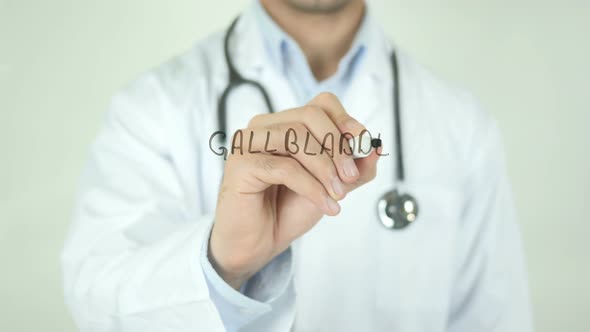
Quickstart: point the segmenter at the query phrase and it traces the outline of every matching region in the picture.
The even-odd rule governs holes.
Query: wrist
[[[239,290],[244,283],[249,279],[250,275],[246,273],[242,273],[229,270],[223,267],[223,265],[218,262],[212,252],[210,248],[207,255],[212,267],[223,280],[234,289]]]
[[[208,247],[207,257],[211,265],[218,275],[229,285],[238,291],[241,287],[255,272],[251,272],[249,267],[248,260],[243,257],[243,255],[229,253],[226,255],[222,254],[223,250],[221,250],[215,246],[214,234],[212,231]]]

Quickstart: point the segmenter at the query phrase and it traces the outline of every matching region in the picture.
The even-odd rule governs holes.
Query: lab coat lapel
[[[268,93],[275,111],[279,111],[297,106],[296,99],[286,79],[272,65],[267,52],[266,52],[260,29],[260,25],[256,22],[254,7],[250,7],[240,18],[230,45],[232,59],[239,73],[244,77],[260,83],[266,89]],[[252,87],[244,87],[249,91],[256,91],[244,100],[256,98],[256,102],[251,106],[256,106],[258,113],[262,113],[266,112],[266,108],[263,102],[262,96]],[[245,108],[241,98],[234,98],[240,101],[241,108]]]
[[[365,18],[367,21],[367,32],[366,53],[355,73],[353,80],[346,93],[343,99],[343,103],[347,108],[349,114],[362,123],[370,130],[369,124],[383,124],[392,109],[391,87],[392,81],[391,66],[389,60],[389,56],[391,49],[388,40],[379,26],[372,17],[370,10]],[[390,121],[386,123],[391,127],[392,123]]]

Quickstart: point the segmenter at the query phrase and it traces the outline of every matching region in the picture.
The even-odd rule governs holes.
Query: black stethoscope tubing
[[[239,16],[230,25],[224,37],[223,44],[224,56],[229,76],[229,80],[218,101],[218,127],[221,132],[225,133],[227,128],[227,103],[228,97],[233,90],[242,85],[248,85],[252,86],[260,92],[263,98],[269,113],[275,113],[273,106],[267,91],[259,82],[245,78],[237,70],[231,58],[229,47],[229,42],[232,35],[239,20]],[[417,218],[418,206],[416,201],[410,194],[399,194],[396,188],[385,193],[378,202],[378,213],[382,223],[386,227],[392,229],[403,229]],[[393,80],[393,102],[396,155],[396,172],[395,176],[398,183],[402,183],[405,179],[403,158],[402,141],[401,115],[399,73],[398,63],[396,52],[392,51],[390,58]],[[221,136],[223,142],[225,143],[225,137]]]

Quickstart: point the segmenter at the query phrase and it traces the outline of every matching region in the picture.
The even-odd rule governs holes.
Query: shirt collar
[[[253,5],[248,8],[239,19],[234,35],[230,41],[230,53],[234,62],[241,73],[247,76],[252,75],[259,75],[260,70],[275,68],[270,58],[270,54],[265,50],[264,32],[261,28],[260,20],[257,16],[257,6],[262,6],[257,2],[260,0],[254,0]],[[362,76],[366,75],[381,83],[391,79],[390,62],[390,56],[392,49],[396,49],[395,44],[391,42],[375,19],[369,2],[367,6],[363,25],[364,25],[363,38],[366,38],[366,50],[362,63],[356,71]],[[270,21],[276,25],[264,10],[260,8]],[[403,55],[398,50],[398,57]]]
[[[290,36],[273,20],[260,3],[259,0],[254,1],[253,12],[262,34],[262,39],[265,51],[273,67],[284,74],[294,57],[303,57],[303,53],[295,40]],[[348,52],[340,61],[337,73],[333,76],[352,75],[352,72],[358,67],[359,63],[371,41],[370,27],[372,24],[372,18],[367,9],[358,31]]]

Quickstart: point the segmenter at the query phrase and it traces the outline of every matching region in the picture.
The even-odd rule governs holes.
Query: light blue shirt
[[[263,35],[263,42],[272,65],[287,79],[299,104],[303,105],[321,92],[332,92],[341,99],[344,95],[364,58],[368,41],[367,28],[369,16],[366,15],[348,52],[340,61],[336,73],[322,81],[317,81],[310,68],[304,54],[298,44],[284,31],[276,24],[258,1],[254,1],[252,10],[259,24],[259,29]],[[239,292],[230,287],[216,272],[211,265],[207,257],[208,247],[208,241],[204,241],[204,247],[202,251],[201,264],[210,292],[210,296],[217,308],[227,331],[234,331],[254,320],[272,309],[272,303],[285,292],[292,278],[291,259],[291,248],[278,256],[245,284]]]
[[[367,22],[363,20],[350,49],[340,61],[336,72],[331,77],[319,82],[314,76],[303,52],[295,40],[279,27],[272,19],[258,1],[255,1],[254,8],[255,15],[260,25],[260,30],[263,34],[263,41],[269,58],[273,66],[286,77],[299,103],[304,104],[321,92],[331,92],[342,98],[355,75],[356,71],[364,57],[368,41]]]

